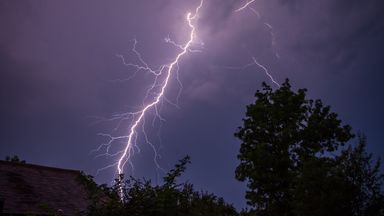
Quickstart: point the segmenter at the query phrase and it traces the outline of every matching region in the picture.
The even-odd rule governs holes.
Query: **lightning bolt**
[[[140,151],[136,143],[139,130],[141,129],[144,135],[145,141],[151,146],[155,153],[155,157],[154,160],[157,167],[161,168],[157,162],[158,155],[154,146],[150,141],[144,129],[145,117],[151,109],[155,112],[156,116],[163,120],[159,113],[158,107],[163,101],[170,102],[166,99],[165,94],[171,78],[172,78],[176,72],[176,78],[180,85],[182,87],[178,77],[179,63],[185,55],[186,55],[190,52],[198,52],[199,50],[191,49],[196,39],[196,25],[195,23],[198,18],[200,9],[201,9],[205,0],[200,0],[199,4],[195,9],[193,13],[189,12],[186,17],[186,21],[190,30],[187,42],[183,44],[178,44],[169,38],[169,35],[164,41],[174,46],[180,50],[180,51],[170,63],[163,65],[156,69],[151,68],[144,60],[141,54],[137,50],[137,45],[138,43],[136,39],[133,40],[133,47],[131,51],[135,54],[138,60],[139,64],[135,64],[126,62],[124,56],[118,54],[117,57],[120,58],[125,66],[136,68],[132,76],[127,79],[132,79],[138,71],[145,71],[154,75],[155,79],[151,86],[147,89],[145,97],[143,101],[143,106],[140,110],[133,112],[129,112],[121,114],[117,114],[108,119],[98,119],[101,121],[118,121],[117,130],[122,122],[127,120],[131,121],[127,135],[119,136],[114,136],[107,134],[98,134],[101,136],[105,137],[109,140],[94,150],[95,152],[99,151],[103,148],[106,148],[106,153],[97,156],[118,156],[117,162],[108,166],[98,170],[98,172],[111,167],[116,166],[118,177],[120,181],[123,176],[126,164],[130,164],[133,172],[133,166],[131,159],[136,150]],[[113,142],[126,140],[124,149],[115,153],[110,153],[110,149]],[[144,103],[149,100],[151,102]]]
[[[105,153],[96,156],[109,156],[118,158],[114,163],[98,170],[97,172],[108,168],[115,167],[118,175],[118,179],[121,180],[127,165],[130,165],[133,174],[134,168],[131,159],[135,153],[140,152],[140,148],[137,144],[138,134],[142,133],[144,137],[144,141],[153,149],[155,155],[154,160],[156,167],[162,170],[157,160],[159,156],[154,145],[150,141],[145,131],[146,115],[147,117],[151,111],[161,122],[165,120],[160,115],[159,107],[163,102],[167,102],[177,106],[177,101],[175,105],[167,99],[165,94],[171,79],[174,78],[179,82],[181,92],[182,86],[179,77],[179,64],[183,57],[189,53],[200,52],[194,48],[196,44],[203,46],[203,42],[196,42],[196,21],[199,17],[199,13],[204,4],[204,0],[200,0],[199,5],[195,8],[194,12],[187,13],[186,22],[189,28],[189,36],[184,44],[179,44],[173,40],[168,36],[163,40],[174,47],[179,51],[170,63],[162,65],[157,68],[153,68],[147,64],[137,47],[139,42],[134,38],[131,51],[136,57],[138,63],[131,63],[125,60],[124,56],[119,54],[115,55],[122,60],[123,65],[134,69],[133,73],[127,80],[133,79],[139,71],[143,71],[154,76],[154,80],[147,90],[141,108],[136,111],[116,114],[109,118],[101,118],[96,121],[118,121],[117,125],[113,130],[118,130],[125,120],[130,122],[126,134],[119,136],[115,136],[103,133],[99,135],[109,140],[102,144],[92,152],[98,152],[105,147]],[[252,65],[256,65],[261,68],[274,84],[279,87],[281,86],[275,80],[269,72],[267,68],[258,62],[255,57],[252,57],[253,62],[243,67],[244,68]],[[238,12],[248,8],[260,18],[260,14],[250,6],[256,0],[249,0],[241,7],[234,11]],[[124,145],[123,149],[116,152],[111,152],[112,144],[120,141]],[[121,186],[119,195],[123,195]],[[265,24],[272,31],[272,26]],[[176,99],[180,96],[180,92]],[[153,125],[156,118],[154,118]]]
[[[276,58],[279,59],[280,57],[279,53],[277,52],[275,46],[276,48],[276,38],[273,29],[272,25],[266,22],[264,22],[264,24],[269,30],[271,37],[271,43],[272,49],[274,53]],[[257,16],[258,19],[261,19],[261,16],[259,12],[254,8],[250,5],[256,0],[249,0],[242,6],[234,11],[234,12],[238,12],[242,11],[246,9],[248,9]]]
[[[267,68],[258,62],[255,57],[252,57],[254,64],[261,68],[262,68],[265,73],[270,79],[272,83],[273,83],[278,87],[280,87],[280,84],[277,83],[273,77],[269,72]]]
[[[255,57],[252,57],[253,63],[248,64],[240,68],[244,68],[248,67],[252,65],[256,65],[261,68],[270,79],[272,83],[274,83],[277,87],[281,87],[280,86],[275,80],[266,67],[257,61]],[[244,5],[239,8],[235,10],[235,12],[239,12],[249,8],[257,17],[259,19],[261,19],[261,16],[259,12],[251,6],[252,3],[256,1],[254,0],[248,0]],[[264,24],[269,30],[271,37],[271,43],[274,54],[275,52],[275,57],[279,59],[281,57],[280,56],[275,50],[276,41],[275,36],[273,32],[273,26],[266,22]],[[228,67],[233,69],[237,67],[235,67]]]
[[[234,11],[237,12],[238,12],[243,10],[247,8],[248,8],[248,6],[254,2],[256,1],[254,0],[251,0],[247,1],[244,5]]]
[[[244,65],[242,66],[224,66],[223,68],[231,70],[243,70],[252,66],[256,66],[255,65],[262,69],[266,75],[267,75],[271,82],[277,86],[278,87],[280,87],[280,85],[273,77],[270,73],[268,69],[265,66],[258,62],[256,58],[252,56],[252,62]]]

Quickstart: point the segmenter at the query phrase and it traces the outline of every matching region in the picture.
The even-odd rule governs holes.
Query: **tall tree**
[[[253,211],[259,215],[298,215],[296,209],[303,209],[309,206],[297,201],[298,198],[315,197],[320,200],[313,199],[313,206],[326,200],[328,189],[324,190],[318,188],[324,184],[316,179],[328,180],[325,185],[332,187],[332,179],[325,178],[329,173],[334,161],[327,157],[336,151],[353,137],[350,126],[342,124],[336,113],[330,111],[330,106],[324,106],[321,100],[311,100],[306,98],[306,89],[299,89],[296,93],[292,89],[287,79],[276,92],[264,82],[262,90],[256,92],[256,102],[247,106],[246,116],[243,120],[243,124],[234,135],[242,141],[238,158],[241,162],[236,169],[236,179],[247,182],[248,190],[246,194],[246,198]],[[320,195],[317,189],[324,193]]]

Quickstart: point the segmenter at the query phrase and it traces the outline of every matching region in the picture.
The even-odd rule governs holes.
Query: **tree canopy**
[[[306,89],[292,90],[290,84],[287,79],[278,90],[274,90],[264,82],[263,89],[256,92],[256,102],[247,106],[246,116],[243,120],[243,124],[234,135],[242,141],[238,158],[240,162],[235,173],[238,180],[247,182],[248,189],[246,193],[247,202],[251,208],[248,214],[264,215],[383,215],[383,194],[380,187],[383,181],[383,177],[379,172],[380,161],[372,166],[372,155],[367,154],[365,150],[365,140],[359,135],[359,142],[356,147],[341,148],[354,137],[350,125],[344,125],[336,113],[332,112],[329,106],[324,106],[321,100],[306,99]]]

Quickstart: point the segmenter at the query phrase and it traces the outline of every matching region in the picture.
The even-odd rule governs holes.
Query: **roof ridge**
[[[13,162],[9,161],[0,160],[0,166],[1,164],[8,165],[23,167],[26,167],[38,169],[52,170],[64,172],[71,172],[80,173],[83,171],[72,169],[66,169],[62,168],[54,167],[47,166],[34,164],[26,163]]]

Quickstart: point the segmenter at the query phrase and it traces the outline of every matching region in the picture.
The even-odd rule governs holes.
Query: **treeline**
[[[163,179],[164,183],[160,185],[153,186],[150,180],[145,180],[136,179],[132,177],[126,181],[122,181],[123,175],[114,181],[117,183],[111,187],[104,185],[98,186],[93,180],[91,176],[83,176],[82,180],[86,185],[90,193],[90,199],[92,202],[89,208],[89,214],[93,216],[103,216],[107,215],[116,216],[122,216],[126,215],[133,216],[145,215],[162,216],[172,215],[176,216],[191,215],[204,215],[209,216],[218,215],[227,216],[238,215],[235,208],[231,205],[226,203],[223,199],[218,197],[211,193],[195,191],[192,184],[188,183],[177,184],[176,179],[185,171],[187,163],[190,163],[190,157],[186,156],[176,164],[175,168],[168,172]]]
[[[140,180],[133,178],[123,181],[122,175],[112,187],[104,185],[98,186],[89,175],[83,179],[91,193],[90,215],[205,215],[209,216],[222,215],[292,216],[329,216],[334,215],[369,216],[384,215],[383,175],[380,171],[380,159],[375,160],[372,155],[366,151],[366,138],[362,133],[354,134],[350,126],[343,124],[336,113],[332,112],[329,106],[323,105],[322,101],[307,99],[305,89],[292,90],[287,79],[278,90],[274,90],[264,82],[262,90],[257,91],[255,103],[249,105],[242,125],[234,135],[242,141],[238,156],[239,164],[235,172],[236,179],[247,183],[247,190],[244,194],[249,207],[239,212],[231,205],[213,194],[195,191],[191,183],[178,184],[176,180],[185,170],[190,158],[183,158],[164,178],[164,184],[154,185],[148,180]]]

